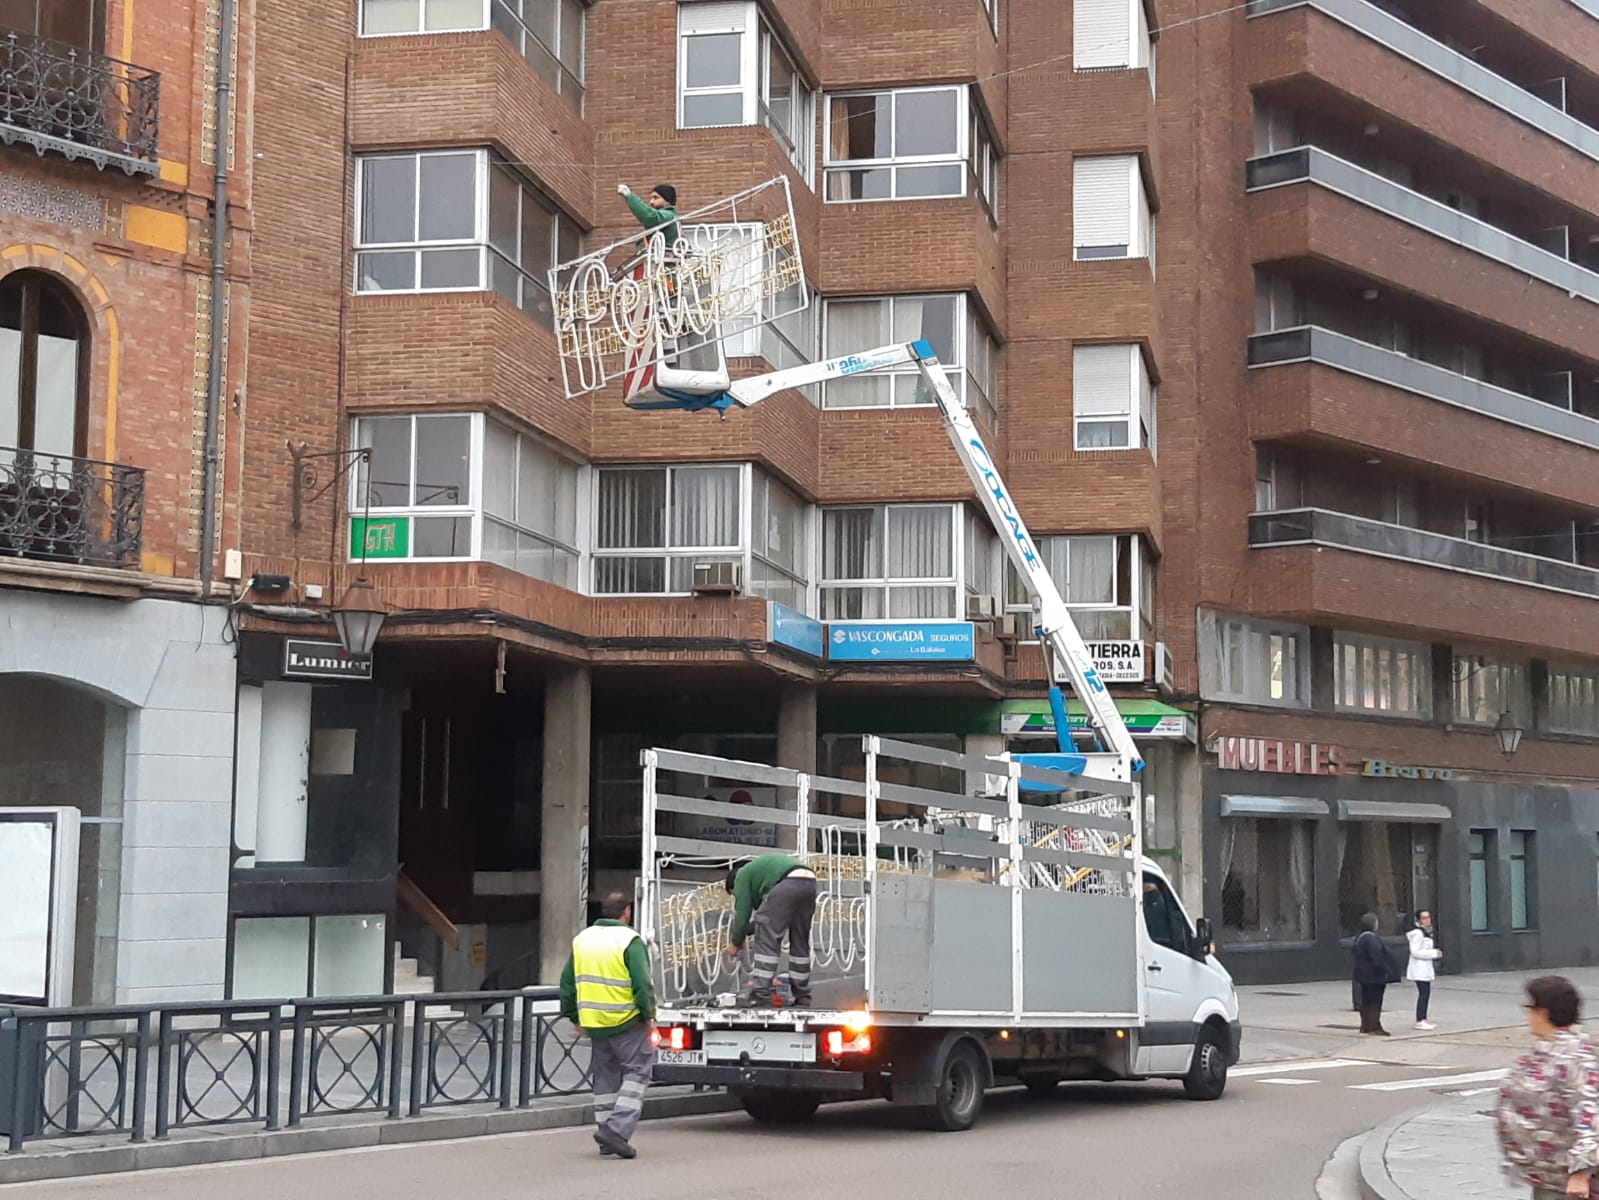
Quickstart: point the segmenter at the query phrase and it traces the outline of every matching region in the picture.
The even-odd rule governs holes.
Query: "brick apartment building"
[[[1146,752],[1145,844],[1218,927],[1226,962],[1242,980],[1340,975],[1359,914],[1437,912],[1448,965],[1473,969],[1589,961],[1599,947],[1599,668],[1590,609],[1599,598],[1598,491],[1583,467],[1599,446],[1599,321],[1599,72],[1599,7],[1584,0],[1256,0],[933,0],[917,5],[822,0],[344,0],[241,15],[228,323],[237,367],[223,390],[216,572],[228,615],[195,638],[228,643],[228,737],[184,733],[233,774],[231,836],[193,834],[227,877],[225,929],[191,950],[205,994],[370,991],[397,985],[394,945],[452,987],[544,977],[591,895],[629,881],[638,864],[639,748],[659,744],[851,775],[864,731],[970,751],[1049,747],[1044,671],[1025,613],[936,418],[903,375],[780,397],[729,418],[629,412],[615,391],[565,399],[544,271],[634,228],[614,185],[675,184],[682,212],[782,174],[792,181],[812,308],[739,338],[740,370],[928,336],[957,379],[1088,638],[1123,645],[1115,693]],[[181,64],[155,27],[132,38],[163,67],[160,172],[126,180],[47,152],[4,151],[7,170],[99,190],[102,223],[86,231],[7,214],[5,236],[129,274],[130,300],[176,288],[123,356],[86,367],[87,457],[145,466],[143,567],[39,567],[25,545],[17,568],[77,588],[86,614],[133,609],[112,586],[198,593],[193,493],[205,467],[199,350],[209,275],[207,75],[170,124],[165,105],[213,44],[195,16]],[[820,636],[861,622],[971,625],[970,652],[936,662],[847,662]],[[367,672],[332,656],[328,608],[361,576],[390,612]],[[181,249],[134,246],[112,190],[190,214]],[[40,666],[0,657],[0,699],[40,714]],[[735,595],[693,591],[695,564],[737,562]],[[108,410],[133,422],[136,383],[151,423],[104,444]],[[165,158],[194,144],[183,184]],[[0,605],[59,600],[6,590]]]

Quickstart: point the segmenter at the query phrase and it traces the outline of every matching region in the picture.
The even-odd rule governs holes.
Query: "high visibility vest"
[[[586,1029],[605,1029],[624,1025],[640,1016],[625,956],[627,949],[639,935],[631,927],[596,925],[583,930],[572,942],[579,1023]]]

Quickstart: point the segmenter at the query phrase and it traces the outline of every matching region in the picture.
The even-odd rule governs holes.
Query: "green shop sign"
[[[1192,717],[1183,711],[1154,700],[1117,700],[1117,708],[1130,733],[1137,739],[1195,741],[1196,733]],[[1004,701],[1000,707],[1000,733],[1014,737],[1053,737],[1056,733],[1053,716],[1047,700]],[[1068,716],[1072,731],[1089,729],[1085,709],[1079,701],[1067,700]]]
[[[410,556],[410,517],[402,517],[352,518],[350,528],[350,558],[355,559],[404,559]]]

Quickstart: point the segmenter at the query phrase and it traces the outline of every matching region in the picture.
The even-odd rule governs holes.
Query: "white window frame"
[[[1143,0],[1073,0],[1073,69],[1084,73],[1149,68],[1152,75],[1153,41]],[[1106,40],[1099,27],[1115,27],[1114,40]]]
[[[485,465],[487,416],[483,413],[444,410],[406,413],[373,413],[352,417],[350,425],[351,448],[359,447],[362,421],[410,419],[409,503],[366,506],[361,493],[366,474],[364,463],[350,470],[346,494],[349,520],[403,516],[413,519],[433,517],[469,518],[471,522],[470,552],[447,557],[410,555],[389,561],[430,562],[485,561],[482,554],[484,522],[491,519],[577,555],[578,579],[582,581],[583,555],[581,545],[565,543],[547,533],[522,527],[485,513],[483,475]],[[439,418],[466,418],[469,423],[468,497],[464,503],[452,505],[421,505],[414,503],[417,424]],[[580,536],[585,528],[588,485],[584,473],[589,469],[529,432],[497,419],[495,423],[522,439],[534,440],[577,469],[575,474],[577,530]],[[360,547],[348,546],[350,561],[361,561]]]
[[[1000,11],[999,13],[1000,0],[979,0],[988,18],[991,30],[997,40],[999,33]]]
[[[1308,627],[1202,610],[1200,622],[1202,692],[1207,699],[1264,707],[1303,708],[1310,706],[1310,632]],[[1246,639],[1241,648],[1246,657],[1264,655],[1268,693],[1274,685],[1281,687],[1281,696],[1254,694],[1247,689],[1248,677],[1258,669],[1258,664],[1244,663],[1245,680],[1233,679],[1229,650],[1234,639]],[[1292,678],[1289,678],[1288,647],[1293,646]],[[1275,670],[1270,660],[1280,658]]]
[[[480,506],[482,530],[480,545],[487,547],[489,525],[502,527],[519,536],[527,537],[551,549],[571,556],[571,585],[568,590],[581,591],[584,561],[581,544],[584,527],[586,491],[582,466],[561,454],[546,442],[507,423],[485,416],[482,422],[483,455],[474,464],[476,475],[475,486],[482,499]],[[557,534],[520,524],[515,519],[492,513],[487,508],[487,491],[483,482],[491,430],[495,427],[515,439],[515,458],[512,468],[514,511],[516,494],[522,483],[521,456],[529,446],[536,447],[572,468],[573,537],[571,541],[562,540]],[[496,562],[484,549],[483,561]],[[518,570],[512,565],[498,563],[510,570]],[[543,578],[519,571],[534,578]]]
[[[759,590],[756,583],[754,569],[757,563],[798,586],[801,604],[791,606],[809,615],[815,613],[815,545],[817,526],[815,506],[774,476],[752,464],[749,471],[750,495],[747,517],[749,557],[745,570],[746,590],[748,594],[770,597],[769,593]],[[801,543],[795,556],[797,571],[780,563],[769,554],[756,549],[757,538],[754,526],[756,498],[764,488],[769,498],[764,503],[769,506],[771,492],[778,491],[798,502],[801,508],[799,535]]]
[[[964,197],[972,183],[972,132],[976,107],[971,98],[971,85],[937,85],[918,87],[861,89],[826,93],[823,97],[823,194],[826,203],[868,203],[956,198]],[[893,96],[895,105],[901,95],[956,92],[955,130],[956,148],[952,153],[902,156],[895,154],[882,158],[858,159],[835,159],[832,140],[833,101],[868,96]],[[959,190],[931,195],[922,194],[900,197],[898,184],[899,167],[959,166]],[[890,195],[876,198],[834,197],[829,183],[834,172],[888,170],[891,178]],[[895,118],[891,112],[889,119],[891,136]],[[993,201],[997,208],[997,191]]]
[[[957,302],[954,321],[957,342],[954,361],[940,364],[963,403],[992,428],[997,427],[997,381],[996,360],[998,346],[977,313],[970,297],[965,293],[912,293],[881,296],[852,296],[823,300],[820,342],[824,356],[830,357],[876,348],[872,346],[829,347],[829,314],[834,303],[887,302],[887,334],[881,344],[891,343],[895,317],[894,307],[897,302],[952,298]],[[936,407],[935,400],[920,398],[921,371],[913,366],[875,372],[872,377],[888,380],[889,402],[881,405],[829,403],[828,386],[824,383],[821,390],[821,408],[841,411]],[[974,354],[977,338],[987,339],[987,355]],[[978,358],[987,363],[988,380],[978,379]]]
[[[474,22],[426,28],[425,13],[432,0],[417,0],[418,28],[375,32],[367,29],[367,12],[369,0],[360,0],[357,7],[358,37],[365,38],[411,37],[453,32],[473,32],[500,29],[533,70],[581,114],[586,81],[586,29],[589,0],[578,0],[585,16],[578,34],[578,68],[575,75],[568,69],[561,54],[568,32],[564,27],[566,7],[558,0],[555,5],[557,32],[557,46],[548,46],[527,24],[522,14],[513,11],[512,0],[481,0],[480,15]],[[529,42],[543,52],[554,65],[556,77],[553,81],[529,52]],[[520,46],[510,34],[495,23],[496,9],[502,11],[509,22],[517,27],[524,41]]]
[[[818,510],[815,542],[819,567],[813,572],[818,596],[818,613],[826,613],[827,593],[847,590],[878,591],[882,594],[881,615],[857,618],[823,617],[831,624],[879,623],[904,621],[931,624],[964,621],[965,532],[964,503],[880,503],[827,505]],[[887,527],[890,512],[910,509],[940,509],[949,511],[952,541],[950,558],[952,573],[948,576],[904,577],[887,575],[888,547]],[[881,521],[884,572],[881,576],[827,579],[824,546],[827,515],[832,511],[872,510]],[[897,617],[892,615],[891,596],[895,588],[949,589],[952,599],[952,615],[945,617]]]
[[[1139,343],[1076,344],[1073,355],[1073,421],[1074,447],[1077,451],[1094,453],[1148,449],[1153,457],[1157,452],[1157,390],[1150,374],[1142,347]],[[1095,398],[1083,394],[1082,388],[1087,379],[1086,360],[1093,357],[1113,358],[1116,351],[1127,355],[1129,391],[1124,405],[1114,410],[1091,411],[1091,403]],[[1086,444],[1083,435],[1085,427],[1113,426],[1124,422],[1126,443],[1121,445],[1101,446]]]
[[[1532,695],[1530,665],[1527,661],[1509,660],[1456,647],[1451,654],[1451,692],[1454,723],[1482,728],[1492,727],[1507,708],[1523,729],[1532,727]],[[1484,683],[1490,675],[1497,676],[1501,702],[1497,710],[1480,718],[1465,711],[1468,707],[1475,710],[1479,701],[1487,699]],[[1515,686],[1515,694],[1510,694],[1511,685]],[[1464,689],[1466,704],[1462,703]]]
[[[681,130],[765,125],[808,185],[814,186],[817,92],[802,74],[797,56],[770,25],[754,0],[681,0],[677,7],[676,98],[676,127]],[[688,85],[688,43],[693,37],[737,35],[741,38],[739,83],[694,87]],[[792,101],[795,127],[791,135],[778,128],[771,112],[771,55],[775,49],[787,62],[794,80]],[[741,100],[739,120],[714,124],[688,124],[685,115],[685,96],[738,96]]]
[[[1548,668],[1548,682],[1547,727],[1550,731],[1592,737],[1599,736],[1599,668],[1571,666],[1551,663]],[[1586,721],[1570,715],[1585,711],[1590,715]],[[1556,696],[1557,691],[1565,694],[1557,701]]]
[[[519,203],[536,202],[551,216],[550,262],[560,261],[563,238],[579,231],[570,218],[525,178],[481,148],[392,151],[361,155],[356,158],[352,240],[352,292],[359,295],[405,295],[484,291],[493,289],[493,257],[509,261],[490,241],[490,211],[491,177],[494,171],[504,172],[519,188]],[[360,238],[365,216],[364,178],[370,162],[409,159],[414,163],[416,208],[413,218],[413,230],[418,229],[422,207],[421,170],[425,158],[473,156],[473,233],[467,238],[424,240],[418,236],[406,242],[367,242]],[[477,251],[478,275],[476,284],[445,287],[422,286],[421,254],[433,249]],[[363,288],[362,255],[408,252],[415,256],[414,286],[407,288]],[[547,281],[510,263],[522,280],[532,281],[538,294],[547,297]],[[549,324],[528,307],[527,301],[512,300],[540,324]]]
[[[1385,718],[1431,720],[1433,712],[1431,647],[1427,643],[1335,630],[1333,634],[1333,684],[1335,708],[1340,711],[1379,714]],[[1410,696],[1400,694],[1401,663],[1408,663]],[[1364,697],[1370,695],[1371,703],[1365,702]],[[1354,699],[1349,699],[1352,686]]]
[[[1139,157],[1135,155],[1096,155],[1077,157],[1073,163],[1073,261],[1099,261],[1146,258],[1151,260],[1153,270],[1155,221]],[[1128,242],[1083,242],[1084,208],[1089,201],[1088,181],[1084,179],[1085,170],[1097,170],[1105,164],[1117,164],[1117,178],[1107,183],[1106,187],[1116,187],[1124,181]],[[1102,202],[1110,208],[1119,202],[1115,194],[1107,194]],[[1101,165],[1090,168],[1088,164]]]
[[[968,170],[972,191],[987,214],[991,225],[997,228],[999,221],[999,164],[1001,156],[987,121],[977,103],[969,103]]]
[[[1035,544],[1046,569],[1055,580],[1068,609],[1073,614],[1128,614],[1129,636],[1101,639],[1084,635],[1085,640],[1148,641],[1153,635],[1152,616],[1154,581],[1154,559],[1147,541],[1140,534],[1074,534],[1070,535],[1035,535]],[[1128,555],[1134,556],[1126,571],[1128,586],[1127,602],[1073,602],[1070,598],[1069,564],[1059,572],[1053,569],[1058,555],[1066,556],[1063,561],[1068,564],[1070,543],[1084,539],[1108,539],[1113,542],[1112,591],[1120,589],[1124,561]],[[1014,567],[1007,564],[1007,612],[1035,613],[1037,597],[1025,594],[1022,580]],[[1060,587],[1060,578],[1065,575],[1067,587]],[[1024,642],[1037,642],[1030,635]]]

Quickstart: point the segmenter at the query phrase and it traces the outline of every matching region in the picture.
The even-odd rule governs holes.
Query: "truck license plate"
[[[657,1051],[657,1063],[664,1065],[675,1065],[704,1066],[706,1062],[706,1052],[700,1049],[690,1050],[662,1050]]]
[[[739,1061],[747,1054],[750,1061],[805,1062],[816,1062],[816,1034],[777,1030],[773,1031],[706,1031],[703,1037],[704,1053],[709,1060]]]

